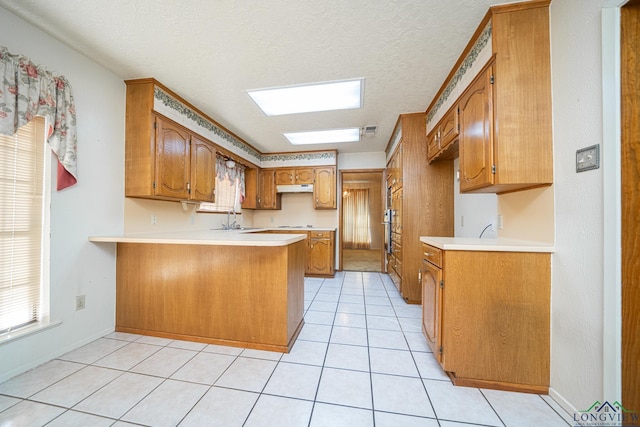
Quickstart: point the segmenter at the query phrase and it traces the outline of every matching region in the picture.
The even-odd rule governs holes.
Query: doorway
[[[640,225],[637,219],[637,214],[640,210],[640,191],[638,187],[640,180],[640,171],[638,167],[640,160],[640,142],[637,137],[640,133],[640,57],[640,0],[632,0],[620,9],[621,41],[621,181],[622,204],[621,208],[622,246],[621,272],[622,279],[622,404],[629,410],[640,411],[640,338],[640,251]]]
[[[384,263],[384,227],[382,223],[383,217],[383,169],[378,170],[358,170],[341,172],[340,245],[340,269],[348,271],[363,271],[382,272]]]

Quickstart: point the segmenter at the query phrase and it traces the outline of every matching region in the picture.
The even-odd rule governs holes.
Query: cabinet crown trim
[[[477,59],[480,53],[487,45],[490,42],[492,34],[492,23],[490,19],[472,48],[454,74],[445,88],[439,96],[433,106],[429,111],[427,117],[427,123],[431,123],[433,119],[443,105],[449,98],[451,94],[466,73],[470,70]]]

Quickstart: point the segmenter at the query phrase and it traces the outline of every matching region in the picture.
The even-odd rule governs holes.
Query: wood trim
[[[393,137],[396,133],[397,130],[400,125],[401,127],[401,116],[399,116],[393,129],[390,135],[389,141],[388,142],[385,148],[385,154],[388,154],[388,150],[390,149],[393,142]],[[426,122],[426,117],[425,120]]]
[[[305,151],[283,152],[278,152],[260,153],[268,156],[269,155],[292,155],[296,154],[315,153],[334,153],[337,159],[338,154],[338,150],[334,149],[330,149],[328,150],[311,150]],[[299,166],[285,166],[288,167],[292,167],[294,168]],[[333,165],[326,165],[329,166],[335,166]]]
[[[545,386],[537,386],[504,382],[485,380],[462,378],[456,377],[455,373],[446,372],[449,377],[455,386],[459,386],[490,389],[539,394],[548,394],[549,387]]]
[[[621,37],[621,195],[622,202],[621,221],[622,257],[621,262],[622,286],[622,404],[629,410],[640,411],[640,357],[640,296],[640,224],[637,219],[640,211],[640,190],[638,186],[640,179],[640,141],[638,137],[640,133],[640,54],[640,0],[632,0],[620,9]]]
[[[378,174],[380,189],[381,212],[384,213],[386,196],[386,184],[385,173],[386,169],[348,169],[339,171],[339,193],[337,197],[339,212],[339,239],[337,239],[338,251],[338,271],[343,271],[343,256],[344,242],[342,230],[343,218],[344,220],[343,212],[342,195],[345,189],[344,174]],[[380,265],[380,272],[385,273],[384,264],[386,254],[384,248],[384,225],[382,225],[382,218],[380,218],[380,227],[382,227],[381,238],[381,246],[380,250],[381,254]],[[376,224],[374,219],[374,225]]]

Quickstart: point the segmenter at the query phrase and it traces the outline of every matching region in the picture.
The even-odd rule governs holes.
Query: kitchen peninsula
[[[116,331],[266,350],[289,352],[303,325],[304,282],[306,234],[267,234],[214,230],[162,233],[144,233],[105,237],[90,237],[93,243],[117,243],[116,284]]]

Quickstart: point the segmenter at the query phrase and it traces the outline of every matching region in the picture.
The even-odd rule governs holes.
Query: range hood
[[[276,185],[276,193],[298,193],[313,192],[313,184],[302,184],[300,185]]]

